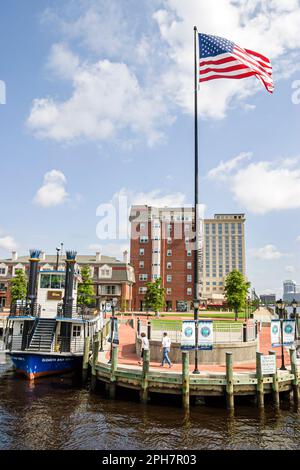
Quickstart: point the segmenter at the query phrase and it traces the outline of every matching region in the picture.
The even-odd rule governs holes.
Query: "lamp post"
[[[281,333],[281,366],[280,370],[287,370],[285,366],[284,357],[283,335],[283,328],[284,312],[285,306],[284,302],[281,299],[276,302],[278,308],[280,321]]]
[[[57,253],[56,258],[56,271],[58,271],[59,259],[59,254],[61,249],[60,248],[56,248]]]
[[[200,373],[198,367],[198,346],[199,326],[199,320],[198,322],[199,316],[199,301],[200,300],[196,299],[194,301],[194,310],[195,330],[195,364],[193,374],[198,374]]]
[[[110,355],[110,359],[109,363],[111,363],[112,357],[113,342],[114,334],[114,325],[115,313],[115,309],[117,305],[118,300],[117,298],[113,298],[111,301],[112,316],[111,319],[111,342]]]
[[[294,298],[291,304],[291,305],[293,309],[293,311],[291,315],[291,318],[294,319],[296,318],[297,308],[297,302]]]

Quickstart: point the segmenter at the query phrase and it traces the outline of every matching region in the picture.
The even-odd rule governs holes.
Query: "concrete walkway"
[[[139,358],[136,354],[135,349],[135,330],[128,325],[122,324],[119,327],[119,335],[120,341],[118,359],[119,364],[135,365],[136,367],[142,367],[138,365]],[[270,335],[270,326],[263,326],[259,336],[259,350],[264,354],[268,354],[269,350],[271,350]],[[199,370],[203,372],[215,373],[218,372],[225,372],[225,365],[205,365],[199,364]],[[256,368],[255,362],[250,362],[250,363],[234,366],[234,371],[239,373],[254,372]],[[151,367],[167,371],[181,371],[181,364],[174,364],[170,370],[167,364],[162,368],[158,362],[154,362],[150,361],[150,367]],[[273,349],[277,354],[277,366],[281,367],[281,348],[275,348]],[[288,349],[285,348],[285,364],[288,365],[290,364],[289,354]],[[110,353],[109,351],[110,345],[106,344],[106,354],[105,356],[108,361]],[[193,366],[191,365],[189,370],[193,371]]]

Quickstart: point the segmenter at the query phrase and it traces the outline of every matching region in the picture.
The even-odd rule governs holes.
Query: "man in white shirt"
[[[145,350],[149,350],[149,341],[144,332],[142,332],[141,335],[141,359],[143,359]],[[140,366],[142,363],[140,360],[139,362]]]
[[[172,366],[172,364],[170,360],[168,355],[170,351],[171,343],[171,341],[167,334],[167,332],[164,332],[162,341],[163,355],[161,366],[163,367],[165,362],[167,362],[170,369]]]

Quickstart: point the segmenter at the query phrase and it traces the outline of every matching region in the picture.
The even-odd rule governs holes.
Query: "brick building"
[[[132,287],[135,280],[133,267],[129,263],[129,257],[126,250],[123,255],[123,260],[122,262],[113,257],[104,256],[100,252],[93,255],[77,255],[76,259],[78,268],[88,265],[91,269],[92,280],[97,301],[98,306],[114,297],[118,298],[118,308],[122,308],[131,310],[132,296]],[[10,281],[14,276],[17,269],[22,269],[27,273],[29,268],[29,256],[18,256],[16,252],[12,252],[12,258],[0,260],[0,307],[9,307],[11,302],[10,291]],[[42,252],[40,263],[40,271],[52,270],[56,268],[57,259],[57,255],[48,255]],[[65,256],[60,256],[59,261],[58,270],[65,270]]]
[[[138,310],[144,309],[144,300],[147,282],[152,282],[161,276],[163,285],[166,290],[166,310],[191,310],[194,296],[194,214],[193,208],[158,208],[147,206],[133,206],[130,213],[131,231],[131,265],[134,267],[136,282],[133,288],[133,309]],[[243,214],[218,214],[212,219],[205,219],[201,231],[202,247],[199,251],[199,289],[200,299],[213,303],[224,302],[224,280],[227,274],[233,269],[237,269],[245,275],[245,246],[244,225],[245,219]]]

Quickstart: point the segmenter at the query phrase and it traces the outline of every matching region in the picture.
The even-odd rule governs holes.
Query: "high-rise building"
[[[289,303],[290,303],[294,300],[295,300],[300,303],[300,287],[292,280],[287,280],[283,282],[283,301]]]
[[[146,284],[162,277],[162,285],[166,290],[166,310],[191,310],[194,294],[194,245],[195,241],[194,226],[194,208],[157,208],[144,205],[132,207],[130,216],[131,226],[131,264],[134,268],[136,282],[133,288],[133,308],[137,310],[144,309],[144,297],[147,289]],[[244,214],[216,214],[213,219],[205,219],[200,230],[201,245],[199,252],[199,291],[201,300],[218,303],[224,301],[224,280],[227,274],[235,268],[245,275],[245,253]]]

